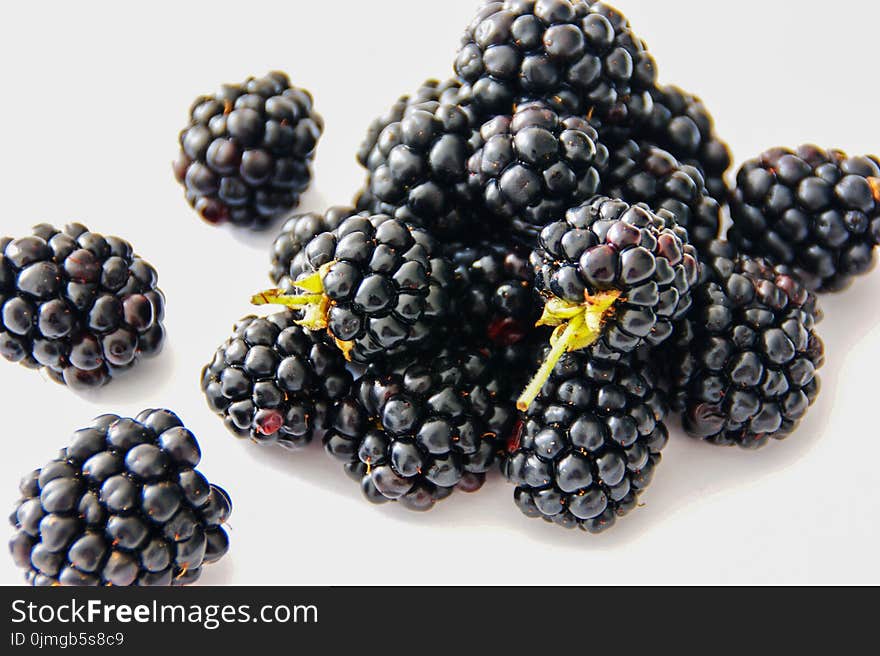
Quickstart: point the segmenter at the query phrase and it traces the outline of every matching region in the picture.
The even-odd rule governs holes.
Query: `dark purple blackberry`
[[[722,224],[721,205],[708,192],[703,174],[694,166],[682,164],[668,152],[644,142],[630,140],[611,148],[610,164],[603,172],[602,193],[607,196],[624,200],[630,203],[645,203],[656,212],[663,210],[670,212],[676,223],[688,231],[690,242],[700,250],[717,238]]]
[[[217,350],[212,361],[202,372],[201,386],[211,409],[222,417],[230,432],[261,444],[277,444],[289,449],[297,449],[309,443],[326,429],[333,404],[351,391],[352,375],[347,371],[345,359],[336,347],[326,342],[325,336],[312,333],[295,323],[301,314],[288,310],[283,310],[265,318],[247,317],[235,324],[234,335]]]
[[[133,367],[140,357],[156,355],[162,349],[165,297],[156,286],[157,275],[153,267],[134,253],[130,244],[120,238],[100,235],[79,224],[70,224],[61,231],[47,224],[35,226],[32,237],[0,239],[0,355],[31,368],[41,368],[52,379],[78,390],[101,387],[118,373]]]
[[[474,491],[479,488],[514,424],[516,415],[506,374],[494,366],[492,353],[467,347],[447,349],[424,362],[413,363],[389,374],[386,368],[372,368],[355,385],[353,393],[339,404],[334,426],[324,436],[325,447],[329,454],[345,462],[346,472],[360,482],[365,496],[373,502],[399,501],[411,510],[429,510],[436,501],[446,497],[455,489]]]
[[[145,410],[135,420],[108,414],[97,418],[90,426],[75,432],[68,447],[54,460],[23,478],[19,488],[22,496],[10,520],[16,531],[9,544],[14,563],[26,571],[25,579],[33,585],[101,585],[128,586],[184,585],[196,582],[204,565],[218,561],[228,550],[228,538],[223,526],[232,509],[228,493],[210,483],[196,468],[202,455],[195,437],[183,425],[178,416],[167,410]]]
[[[647,124],[638,131],[641,138],[667,151],[684,165],[694,167],[701,172],[710,196],[722,204],[726,202],[730,192],[724,177],[732,164],[732,157],[728,145],[716,135],[714,125],[714,120],[701,99],[672,85],[658,87],[652,90],[653,109]]]
[[[519,106],[513,116],[498,116],[483,125],[480,131],[480,146],[468,163],[470,183],[488,211],[527,236],[534,236],[549,222],[563,215],[566,210],[592,198],[600,187],[599,169],[607,165],[608,151],[598,140],[598,135],[586,119],[575,117],[561,117],[541,102]]]
[[[478,343],[490,342],[498,347],[512,346],[521,342],[535,331],[535,325],[541,314],[534,287],[534,276],[525,253],[491,242],[479,242],[473,246],[460,243],[452,243],[444,246],[444,252],[455,267],[458,312],[453,318],[457,331]]]
[[[313,109],[311,94],[291,85],[287,74],[275,71],[262,78],[251,77],[241,84],[223,86],[217,94],[197,98],[190,108],[190,124],[179,134],[181,152],[173,167],[179,182],[185,186],[187,200],[205,221],[212,224],[228,223],[249,228],[265,228],[272,220],[296,207],[311,178],[310,165],[323,128],[323,120]]]
[[[467,30],[455,63],[455,70],[465,85],[463,93],[469,96],[483,116],[511,115],[517,103],[534,100],[544,101],[567,114],[583,116],[595,114],[611,124],[637,123],[647,118],[651,110],[650,90],[656,81],[655,63],[641,40],[633,34],[625,17],[604,3],[585,0],[507,0],[485,3]]]
[[[401,220],[430,230],[439,237],[459,236],[464,231],[485,230],[474,211],[474,196],[467,183],[467,160],[473,153],[473,144],[477,127],[467,107],[450,100],[428,100],[404,106],[402,117],[383,128],[370,152],[361,159],[368,171],[365,187],[356,201],[359,210],[390,215]]]
[[[520,424],[519,429],[508,445],[509,452],[502,469],[507,479],[517,487],[513,497],[523,513],[530,517],[539,517],[567,528],[578,527],[592,533],[599,533],[611,527],[617,519],[636,507],[639,496],[650,483],[668,437],[664,421],[668,411],[665,399],[658,386],[657,377],[651,367],[631,355],[616,363],[591,357],[588,350],[564,355]]]
[[[826,151],[808,144],[793,151],[781,148],[773,149],[744,164],[737,175],[737,186],[731,202],[733,224],[729,238],[743,253],[766,258],[792,272],[812,291],[833,292],[847,287],[855,277],[870,271],[876,264],[875,246],[880,242],[880,161],[875,157],[849,157],[839,150]]]
[[[448,287],[452,281],[452,265],[442,255],[435,241],[426,231],[385,215],[356,215],[343,220],[334,231],[320,234],[307,244],[303,252],[303,273],[294,283],[299,294],[292,295],[276,289],[256,295],[252,300],[256,305],[277,304],[303,310],[302,326],[314,331],[326,330],[349,361],[365,364],[387,357],[396,357],[427,347],[437,336],[436,326],[450,315],[451,300]]]
[[[310,213],[295,216],[287,221],[273,243],[270,278],[280,289],[290,290],[294,288],[292,282],[302,274],[304,269],[304,261],[303,248],[317,235],[335,230],[343,220],[355,214],[355,209],[348,207],[330,207],[324,214]]]
[[[686,431],[693,436],[721,445],[736,445],[748,448],[762,447],[771,439],[782,439],[790,435],[815,399],[819,390],[817,371],[824,363],[824,347],[814,328],[818,312],[815,297],[793,277],[782,273],[762,260],[738,255],[732,244],[716,241],[707,257],[705,282],[694,288],[694,304],[681,331],[681,343],[666,350],[660,356],[671,370],[670,380]]]
[[[698,281],[699,267],[695,250],[688,242],[687,232],[679,226],[668,226],[663,214],[655,214],[643,205],[631,205],[619,200],[597,197],[590,202],[568,211],[564,220],[545,227],[531,259],[537,272],[535,285],[546,301],[540,324],[556,326],[551,342],[552,348],[544,364],[518,402],[519,410],[526,411],[552,372],[557,362],[565,352],[589,348],[593,356],[614,360],[644,345],[656,346],[670,337],[675,321],[686,313],[691,304],[690,289]]]

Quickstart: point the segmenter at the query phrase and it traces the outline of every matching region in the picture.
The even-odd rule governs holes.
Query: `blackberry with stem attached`
[[[313,331],[327,330],[328,335],[350,361],[366,364],[382,358],[399,356],[427,347],[439,333],[440,320],[450,315],[448,287],[452,280],[452,265],[442,255],[434,239],[425,231],[385,215],[356,215],[346,219],[333,231],[320,234],[307,244],[303,252],[303,273],[293,284],[299,293],[293,295],[277,289],[258,294],[251,299],[256,305],[273,304],[282,305],[304,311],[299,324]]]
[[[781,148],[772,149],[743,165],[737,176],[737,186],[731,201],[732,228],[728,237],[742,252],[766,258],[792,272],[812,291],[833,292],[847,287],[855,277],[870,271],[876,264],[875,248],[880,241],[880,160],[872,156],[850,157],[838,150],[827,151],[808,144],[794,151]]]
[[[532,257],[536,272],[536,287],[545,299],[544,313],[539,323],[556,327],[551,340],[552,348],[542,366],[518,401],[519,410],[526,411],[552,373],[557,363],[565,353],[589,348],[594,356],[614,360],[645,345],[657,346],[671,336],[674,322],[686,313],[691,304],[690,289],[698,281],[699,267],[694,248],[688,243],[687,232],[679,226],[667,226],[665,219],[642,205],[631,205],[619,200],[598,197],[568,212],[563,220],[545,227]]]
[[[0,354],[8,360],[43,370],[50,378],[78,390],[100,387],[118,373],[133,368],[140,358],[157,354],[161,349],[165,334],[163,326],[165,299],[157,285],[157,274],[151,265],[134,253],[131,245],[120,238],[93,233],[80,224],[70,224],[61,231],[45,223],[35,227],[30,237],[0,239]]]
[[[297,449],[309,443],[327,427],[333,405],[350,391],[352,377],[346,368],[346,361],[335,345],[329,344],[324,335],[315,334],[297,324],[300,314],[290,310],[283,310],[264,318],[246,317],[237,323],[233,335],[217,350],[212,361],[202,371],[201,386],[209,405],[223,420],[232,433],[261,444],[273,443],[289,449]]]
[[[709,193],[703,173],[696,167],[679,162],[672,154],[647,142],[627,141],[611,148],[610,164],[603,172],[602,193],[613,198],[619,198],[631,203],[645,203],[655,211],[665,210],[671,214],[674,222],[688,231],[690,242],[700,251],[717,238],[722,225],[721,206]]]
[[[310,213],[295,216],[289,219],[273,242],[270,275],[272,282],[281,289],[290,290],[294,289],[293,282],[304,272],[304,261],[303,248],[317,235],[335,230],[343,220],[357,213],[352,207],[336,206],[328,208],[324,214]]]
[[[211,483],[196,469],[202,455],[195,437],[173,412],[166,410],[146,410],[133,419],[104,414],[89,426],[75,432],[69,444],[52,462],[24,477],[20,485],[21,499],[10,519],[16,531],[9,544],[14,563],[26,571],[26,580],[33,585],[103,585],[126,586],[184,585],[197,581],[204,565],[218,561],[228,550],[228,538],[223,526],[232,509],[228,493]]]
[[[480,146],[468,163],[470,184],[482,198],[485,209],[513,226],[516,231],[533,236],[550,221],[561,216],[564,211],[593,197],[599,189],[600,179],[599,170],[608,163],[608,151],[598,140],[598,135],[586,119],[572,116],[564,118],[542,103],[530,103],[518,107],[513,116],[498,116],[483,125],[480,131]]]
[[[815,297],[799,281],[761,260],[738,254],[732,243],[716,242],[711,247],[707,259],[705,281],[694,289],[694,305],[688,317],[689,341],[663,354],[672,371],[671,382],[683,414],[683,426],[690,435],[717,444],[756,448],[766,445],[770,439],[783,439],[791,434],[816,398],[819,390],[817,371],[824,363],[824,347],[815,329],[818,312]]]
[[[455,62],[455,70],[465,85],[463,90],[483,117],[512,114],[516,104],[532,100],[541,100],[568,114],[583,116],[594,114],[610,124],[638,123],[646,119],[651,109],[650,90],[656,81],[656,67],[643,42],[633,33],[627,20],[616,10],[603,3],[584,0],[508,0],[485,3],[468,28]]]
[[[181,151],[173,167],[176,178],[185,188],[188,202],[206,222],[213,224],[229,223],[248,228],[265,228],[272,220],[294,208],[311,181],[310,165],[323,128],[323,120],[313,109],[311,94],[291,85],[287,74],[275,71],[262,78],[251,77],[241,84],[225,84],[218,93],[197,98],[190,108],[190,121],[179,137]]]
[[[587,351],[564,354],[544,385],[540,395],[530,407],[509,445],[502,472],[515,487],[514,500],[525,515],[542,518],[568,528],[578,527],[592,533],[601,532],[613,526],[616,520],[636,507],[639,496],[650,483],[669,435],[664,422],[668,409],[653,369],[634,355],[626,356],[616,363],[594,357]]]
[[[491,350],[464,347],[446,349],[425,362],[416,362],[392,371],[384,367],[373,367],[355,385],[353,393],[339,404],[334,424],[324,437],[325,447],[329,454],[345,462],[347,474],[360,481],[365,496],[374,503],[398,501],[411,510],[427,510],[454,490],[473,491],[479,488],[514,424],[516,415],[511,399],[511,388],[506,380],[510,375],[496,368]]]

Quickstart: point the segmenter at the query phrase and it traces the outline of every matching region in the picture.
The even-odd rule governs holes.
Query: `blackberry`
[[[590,348],[592,355],[614,360],[644,345],[656,346],[671,336],[674,322],[686,313],[691,304],[690,289],[698,281],[699,267],[695,249],[688,242],[687,231],[677,226],[667,226],[664,216],[653,213],[644,205],[631,205],[619,200],[598,197],[569,211],[564,220],[545,227],[532,257],[536,272],[536,287],[546,300],[540,324],[557,326],[551,341],[552,348],[544,364],[518,402],[519,409],[525,411],[551,374],[557,362],[565,352]]]
[[[457,287],[460,291],[457,306],[461,309],[455,318],[458,331],[477,343],[490,342],[498,347],[511,346],[520,343],[535,330],[534,326],[540,316],[540,310],[535,300],[534,277],[526,255],[515,248],[510,248],[491,242],[479,242],[472,246],[459,243],[452,243],[444,246],[444,252],[454,264]]]
[[[374,503],[398,501],[411,510],[427,510],[454,490],[473,491],[479,488],[515,421],[516,414],[511,401],[511,388],[504,382],[507,375],[494,367],[492,351],[469,348],[450,348],[423,362],[410,364],[397,370],[374,366],[356,383],[352,394],[340,402],[334,424],[324,437],[325,448],[329,454],[345,462],[346,472],[360,482],[365,496]]]
[[[429,233],[386,215],[356,215],[343,220],[334,231],[320,234],[307,244],[303,252],[303,274],[293,283],[301,294],[290,295],[281,290],[269,290],[252,298],[255,305],[278,304],[304,310],[300,324],[314,331],[325,330],[350,361],[366,364],[382,358],[399,356],[429,346],[438,333],[432,329],[450,314],[451,301],[447,288],[452,281],[452,268]]]
[[[300,314],[289,310],[283,310],[265,318],[247,317],[235,324],[233,335],[216,351],[212,362],[202,370],[201,386],[211,409],[222,417],[230,432],[261,444],[274,443],[289,449],[301,448],[326,429],[333,404],[349,392],[352,380],[344,359],[335,346],[328,344],[323,336],[312,333],[297,324]]]
[[[693,167],[700,171],[705,181],[705,186],[710,196],[720,203],[726,203],[730,192],[724,177],[732,164],[732,157],[728,145],[717,136],[714,127],[714,120],[701,99],[674,86],[660,86],[652,90],[653,110],[645,126],[638,133],[649,142],[667,151],[684,165]]]
[[[586,119],[575,117],[563,118],[541,103],[530,103],[519,107],[512,116],[498,116],[483,125],[480,131],[480,147],[468,162],[470,184],[483,199],[485,207],[493,214],[513,224],[515,230],[533,236],[547,223],[563,214],[567,209],[592,198],[600,187],[599,169],[608,163],[608,151],[598,140],[598,135]]]
[[[514,500],[525,515],[542,518],[568,528],[578,527],[595,534],[610,528],[616,520],[636,507],[639,496],[650,483],[669,435],[664,422],[668,409],[655,372],[649,365],[630,355],[615,363],[593,357],[587,350],[564,355],[523,419],[509,445],[502,472],[515,487]]]
[[[813,291],[830,292],[845,289],[854,278],[871,270],[876,264],[875,246],[880,242],[880,160],[875,157],[849,157],[839,150],[826,151],[808,144],[793,151],[781,148],[770,150],[743,165],[737,176],[737,187],[731,201],[732,228],[728,237],[743,253],[765,257],[778,265],[783,265]]]
[[[645,203],[655,211],[667,210],[671,214],[675,222],[688,231],[690,241],[699,251],[717,237],[722,224],[720,203],[712,197],[706,188],[706,182],[700,170],[694,166],[682,164],[670,153],[648,143],[630,140],[612,148],[610,164],[603,174],[602,194],[615,198],[619,198],[630,203]]]
[[[547,102],[567,114],[585,116],[592,114],[614,124],[637,123],[646,119],[651,109],[650,90],[656,81],[656,67],[644,44],[632,31],[627,20],[616,10],[603,3],[586,0],[508,0],[485,3],[467,30],[455,63],[455,70],[465,85],[463,93],[468,95],[483,116],[511,115],[516,104],[534,100]]]
[[[343,220],[357,213],[352,207],[330,207],[324,214],[310,213],[295,216],[287,221],[273,243],[270,278],[280,289],[293,290],[293,283],[304,271],[304,261],[303,250],[306,244],[319,234],[335,230]]]
[[[156,355],[162,349],[165,298],[156,285],[158,276],[152,266],[135,254],[129,243],[117,237],[105,237],[79,224],[71,224],[60,230],[44,223],[35,227],[31,236],[18,239],[4,238],[0,243],[0,355],[31,368],[41,368],[51,379],[77,390],[100,387],[118,373],[133,367],[140,357]]]
[[[103,585],[126,586],[184,585],[197,581],[204,565],[217,561],[228,551],[228,537],[222,526],[232,509],[228,493],[209,483],[197,469],[201,455],[197,441],[176,415],[167,410],[146,410],[134,419],[105,415],[97,418],[91,425],[75,432],[68,447],[54,460],[23,478],[20,487],[21,499],[10,520],[16,531],[9,544],[15,564],[26,571],[25,580],[34,585]]]
[[[824,363],[823,344],[815,330],[818,311],[815,297],[794,278],[775,269],[763,260],[738,255],[732,244],[717,241],[709,251],[706,280],[694,289],[694,304],[682,333],[690,338],[677,348],[672,348],[662,357],[672,369],[671,380],[686,431],[693,436],[717,444],[756,448],[764,446],[771,438],[783,439],[793,431],[819,393],[819,379],[816,372]]]
[[[423,102],[406,105],[400,118],[389,124],[382,130],[369,154],[362,158],[368,172],[365,188],[356,201],[358,209],[366,212],[388,214],[407,222],[430,230],[439,237],[460,236],[463,231],[484,230],[474,212],[474,195],[468,185],[466,160],[472,155],[477,126],[467,107],[450,100],[427,100]]]
[[[251,77],[241,84],[224,85],[216,95],[199,96],[190,108],[190,124],[179,134],[181,152],[173,167],[176,178],[185,188],[188,202],[206,222],[213,224],[229,223],[247,228],[265,228],[275,218],[297,206],[300,197],[311,181],[310,165],[323,128],[322,118],[313,111],[311,94],[291,85],[288,76],[281,72],[273,72],[262,78]]]

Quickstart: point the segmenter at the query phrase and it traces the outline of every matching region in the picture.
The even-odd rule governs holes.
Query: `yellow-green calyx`
[[[303,291],[303,294],[288,294],[278,289],[270,289],[255,295],[251,298],[251,303],[255,305],[279,305],[303,311],[303,317],[295,323],[311,330],[325,330],[328,326],[328,315],[332,301],[325,293],[323,281],[331,266],[336,263],[332,262],[322,266],[317,272],[301,278],[294,282],[294,286]],[[342,342],[339,347],[347,353],[349,346],[344,347]]]
[[[541,326],[557,326],[550,340],[551,351],[537,373],[523,392],[517,402],[517,408],[524,413],[530,407],[561,358],[565,353],[585,349],[597,341],[601,335],[606,318],[621,295],[620,291],[612,290],[591,296],[585,293],[585,303],[577,304],[554,297],[547,301],[542,316],[536,325]]]

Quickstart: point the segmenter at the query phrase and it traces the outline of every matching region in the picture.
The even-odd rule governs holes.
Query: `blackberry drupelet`
[[[467,30],[455,63],[455,70],[464,84],[463,93],[469,96],[483,117],[512,114],[516,104],[532,100],[548,102],[563,113],[582,116],[593,114],[612,124],[637,123],[646,119],[651,110],[650,90],[656,81],[656,67],[643,42],[633,34],[628,22],[618,11],[601,2],[582,0],[509,0],[485,3]]]
[[[178,181],[185,186],[187,200],[205,221],[212,224],[228,223],[249,228],[265,228],[272,220],[297,206],[300,197],[311,181],[310,165],[323,128],[322,118],[313,111],[311,94],[291,85],[288,76],[281,72],[273,72],[262,78],[251,77],[239,85],[224,85],[217,94],[197,98],[190,110],[190,124],[179,134],[181,152],[173,168]]]
[[[824,348],[815,328],[818,312],[815,296],[794,278],[773,268],[763,260],[738,255],[734,246],[725,242],[717,242],[710,247],[704,282],[694,289],[694,304],[683,332],[691,337],[676,348],[670,347],[663,357],[672,372],[671,381],[686,431],[693,436],[721,445],[736,445],[748,448],[762,447],[771,439],[783,439],[792,433],[820,391],[817,371],[824,363]]]
[[[135,420],[108,414],[97,418],[90,426],[75,432],[68,447],[54,460],[25,477],[20,484],[21,499],[10,520],[17,531],[9,543],[14,563],[26,571],[26,580],[33,585],[103,585],[126,586],[185,585],[197,581],[204,565],[218,561],[228,550],[228,537],[222,526],[232,510],[228,494],[211,483],[197,470],[201,455],[197,440],[169,410],[145,410]]]
[[[457,306],[461,309],[454,319],[457,331],[476,343],[489,342],[498,347],[512,346],[521,342],[535,332],[535,324],[540,316],[540,309],[536,301],[534,285],[534,274],[528,262],[527,255],[514,247],[506,247],[490,242],[479,242],[472,246],[460,243],[445,244],[443,250],[455,267],[456,288],[460,290]]]
[[[289,290],[293,289],[293,283],[303,272],[304,263],[303,248],[317,235],[335,230],[343,220],[357,213],[353,208],[336,206],[328,209],[324,214],[310,213],[295,216],[287,221],[273,243],[270,278],[275,285],[282,289]]]
[[[258,294],[252,300],[256,305],[277,304],[303,310],[305,316],[298,323],[314,331],[325,330],[349,361],[367,364],[382,358],[400,356],[428,347],[440,334],[441,320],[450,316],[451,299],[448,288],[452,281],[452,266],[429,233],[386,215],[356,215],[346,219],[333,231],[320,234],[307,244],[303,252],[303,273],[294,283],[300,293],[292,295],[277,289]]]
[[[726,202],[730,192],[725,177],[732,164],[732,156],[728,145],[717,136],[714,126],[714,120],[701,99],[674,86],[660,86],[652,90],[653,110],[645,126],[639,130],[639,135],[647,141],[667,151],[683,164],[698,169],[701,173],[710,196],[722,204]]]
[[[384,127],[370,153],[363,160],[368,172],[365,188],[356,200],[358,209],[366,212],[388,214],[407,222],[430,230],[439,237],[460,236],[463,231],[485,230],[474,211],[474,196],[467,183],[467,160],[472,154],[477,126],[467,107],[452,100],[429,100],[405,106],[401,118]]]
[[[519,410],[526,411],[564,353],[589,348],[593,356],[614,360],[644,345],[656,346],[670,337],[675,321],[684,315],[691,306],[690,288],[699,280],[699,266],[695,249],[688,242],[687,231],[676,225],[666,225],[665,213],[655,214],[643,205],[630,205],[620,200],[599,197],[569,211],[563,220],[545,227],[531,258],[536,270],[536,287],[545,299],[544,313],[539,324],[557,326],[551,340],[552,348],[545,362],[518,402]]]
[[[588,351],[564,354],[508,445],[508,455],[502,468],[507,480],[516,486],[514,500],[525,515],[542,518],[568,528],[578,527],[592,533],[599,533],[611,527],[617,519],[636,507],[639,495],[650,483],[669,437],[664,422],[668,409],[655,373],[649,365],[630,354],[616,363],[592,357]]]
[[[518,107],[513,116],[498,116],[483,125],[480,131],[480,146],[468,163],[469,181],[476,194],[480,196],[486,209],[531,241],[544,225],[561,216],[566,210],[592,198],[600,188],[599,170],[608,164],[608,151],[598,140],[598,135],[586,119],[575,117],[562,118],[542,103],[530,103]]]
[[[511,398],[512,389],[505,380],[509,375],[495,367],[491,350],[468,347],[447,349],[424,362],[414,363],[396,370],[373,366],[355,385],[353,393],[339,404],[334,426],[324,436],[326,452],[345,462],[346,472],[360,482],[365,496],[372,502],[398,501],[411,510],[426,511],[454,490],[473,491],[479,488],[514,424],[516,415]]]
[[[644,142],[630,140],[611,148],[610,165],[603,172],[602,193],[607,196],[624,200],[630,203],[645,203],[655,212],[665,210],[672,214],[674,221],[688,231],[690,242],[700,251],[718,236],[722,224],[721,205],[710,194],[706,188],[706,182],[700,170],[693,166],[682,164],[668,152]]]
[[[838,150],[826,151],[808,144],[793,151],[781,148],[770,150],[743,165],[737,176],[737,187],[731,201],[732,228],[728,237],[743,253],[765,257],[777,265],[783,265],[813,291],[830,292],[842,290],[856,277],[872,269],[876,262],[875,248],[880,241],[880,160],[874,156],[850,157]]]
[[[118,373],[134,367],[139,358],[158,354],[164,339],[164,296],[156,286],[157,275],[153,267],[134,253],[130,244],[120,238],[100,235],[79,224],[71,224],[60,230],[46,224],[35,226],[32,236],[0,241],[0,355],[31,368],[41,368],[51,379],[78,390],[100,387]]]
[[[347,371],[345,359],[335,346],[328,343],[323,335],[314,334],[295,323],[302,315],[290,310],[283,310],[265,318],[247,317],[235,324],[234,333],[217,351],[212,362],[202,370],[201,386],[211,409],[222,417],[230,432],[261,444],[276,444],[289,449],[296,449],[306,445],[327,428],[333,404],[349,393],[353,376]]]

